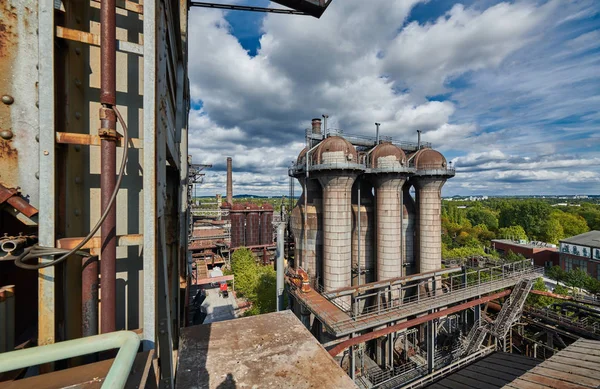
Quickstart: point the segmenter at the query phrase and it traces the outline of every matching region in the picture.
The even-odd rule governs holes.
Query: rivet
[[[74,215],[77,216],[81,215],[80,214],[80,211],[77,209],[74,210]]]
[[[14,98],[12,96],[8,95],[3,95],[1,99],[4,104],[9,105],[13,104],[14,100]]]
[[[37,102],[35,104],[38,109],[39,107],[39,101],[35,101]]]
[[[75,183],[77,184],[81,184],[82,180],[81,181],[81,177],[77,176],[76,178],[75,176]]]
[[[75,78],[74,82],[77,87],[80,87],[82,85],[81,81],[77,78]]]
[[[36,142],[40,143],[39,142],[39,135],[38,133],[35,137]]]
[[[82,54],[81,53],[81,49],[78,47],[75,48],[75,53],[78,55]]]
[[[81,146],[79,145],[75,145],[74,148],[75,151],[78,152],[81,150]]]
[[[39,179],[39,172],[36,172],[35,175],[36,179]]]
[[[0,138],[1,138],[8,141],[9,140],[13,138],[13,132],[10,130],[1,130],[0,133]]]
[[[49,152],[48,151],[44,151],[44,155],[47,156],[49,155]]]
[[[80,112],[76,112],[75,114],[75,118],[78,119],[82,118],[81,117],[81,113]]]

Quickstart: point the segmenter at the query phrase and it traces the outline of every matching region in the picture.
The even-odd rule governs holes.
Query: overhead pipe
[[[113,108],[116,104],[116,0],[102,0],[100,14],[101,29],[100,33],[101,53],[101,80],[100,101],[102,105],[99,116],[101,124],[99,135],[101,139],[101,175],[100,179],[101,193],[101,208],[103,213],[110,205],[110,199],[115,189],[116,183],[116,143],[117,139],[116,126],[116,115]],[[116,317],[115,313],[116,299],[116,208],[113,204],[101,227],[101,294],[102,308],[101,329],[102,333],[112,332],[116,330]],[[92,285],[85,284],[84,288],[91,289]]]

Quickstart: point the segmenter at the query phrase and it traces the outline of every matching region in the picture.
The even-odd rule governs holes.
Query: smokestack
[[[376,127],[376,145],[379,144],[379,135],[380,123],[375,123]]]
[[[327,133],[327,120],[329,116],[327,115],[322,115],[322,116],[324,119],[323,123],[324,127],[323,129],[325,133],[326,131]]]
[[[418,136],[418,150],[422,149],[421,148],[421,130],[417,130]]]
[[[317,118],[313,118],[315,119],[312,119],[312,134],[315,134],[320,135],[321,133],[321,119]]]
[[[233,204],[232,199],[233,195],[232,192],[232,158],[228,156],[227,161],[227,185],[226,189],[227,193],[226,192],[227,201],[230,205]]]

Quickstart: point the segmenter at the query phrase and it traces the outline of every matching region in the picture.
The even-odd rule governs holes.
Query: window
[[[551,268],[553,265],[553,261],[545,261],[544,263],[544,267],[547,268]]]
[[[564,258],[564,267],[567,272],[572,270],[579,269],[584,270],[587,274],[587,261],[585,260],[574,259],[567,257],[568,258]]]

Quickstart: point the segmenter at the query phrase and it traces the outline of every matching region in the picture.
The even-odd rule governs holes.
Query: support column
[[[351,236],[352,232],[351,207],[351,187],[358,174],[351,172],[340,172],[319,176],[319,180],[323,188],[323,225],[324,235],[323,258],[323,284],[326,291],[351,286]],[[350,297],[342,299],[350,307]]]
[[[417,232],[418,242],[417,249],[420,273],[434,271],[441,268],[441,189],[446,180],[441,178],[431,177],[419,177],[415,179],[414,184],[416,191],[417,215]]]
[[[434,372],[435,364],[435,349],[437,330],[437,324],[436,320],[427,321],[426,330],[427,359],[428,371],[430,373]]]
[[[392,175],[383,175],[377,177],[375,185],[376,193],[377,253],[377,280],[379,281],[402,276],[403,256],[403,250],[401,242],[402,227],[401,222],[402,202],[402,186],[405,180]],[[392,298],[398,298],[397,294]]]

